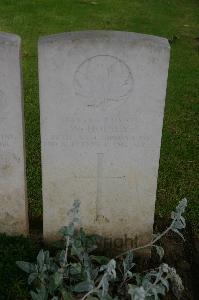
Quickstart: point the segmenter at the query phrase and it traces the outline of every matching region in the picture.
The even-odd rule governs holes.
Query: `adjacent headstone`
[[[4,232],[8,234],[28,234],[28,225],[26,201],[25,167],[24,160],[23,109],[21,79],[20,54],[20,38],[16,35],[5,33],[0,33],[0,232]]]
[[[75,199],[81,199],[81,223],[89,233],[97,233],[112,239],[113,247],[122,243],[135,241],[139,244],[149,241],[152,235],[162,128],[167,81],[170,48],[167,40],[163,38],[147,35],[125,32],[90,31],[65,33],[41,38],[39,44],[40,105],[41,114],[43,190],[44,224],[44,236],[47,241],[56,238],[59,228],[68,223],[67,213]]]

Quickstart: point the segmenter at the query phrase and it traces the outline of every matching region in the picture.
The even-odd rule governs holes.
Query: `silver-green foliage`
[[[28,283],[31,288],[30,294],[33,300],[71,300],[77,298],[83,300],[108,300],[115,299],[150,300],[158,300],[168,292],[171,286],[176,297],[179,297],[183,289],[182,281],[174,268],[169,267],[167,264],[163,263],[158,267],[147,272],[135,273],[136,266],[133,253],[142,249],[149,247],[154,247],[161,260],[164,255],[164,251],[162,247],[156,244],[162,237],[170,231],[177,233],[183,238],[182,234],[180,230],[185,228],[186,224],[183,214],[187,205],[187,200],[183,199],[178,205],[175,210],[171,215],[172,222],[168,228],[160,234],[155,235],[151,242],[146,245],[132,249],[118,256],[114,259],[110,259],[104,256],[97,256],[90,253],[97,248],[97,236],[87,236],[82,228],[78,229],[79,223],[79,213],[80,201],[74,201],[73,207],[70,211],[71,220],[68,226],[61,228],[60,232],[64,241],[64,249],[58,252],[55,257],[50,257],[49,251],[40,250],[35,263],[18,261],[17,265],[28,274]]]

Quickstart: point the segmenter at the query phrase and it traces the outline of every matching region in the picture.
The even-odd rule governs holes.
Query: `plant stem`
[[[159,275],[154,282],[146,291],[146,295],[147,297],[147,293],[159,282],[162,275],[162,273],[160,274]]]
[[[100,288],[102,285],[104,278],[105,277],[108,275],[105,273],[102,278],[97,287],[96,287],[91,290],[86,294],[85,294],[83,298],[79,299],[82,300],[84,300],[91,294],[97,290],[100,289]]]
[[[95,288],[91,290],[86,294],[83,296],[84,297],[79,300],[84,300],[91,294],[96,290],[100,288],[101,286],[101,280],[99,284],[96,288]]]
[[[68,249],[70,241],[70,237],[68,236],[67,235],[66,244],[65,253],[63,266],[65,266],[67,263],[67,261]]]
[[[85,294],[83,298],[79,299],[81,300],[85,300],[89,295],[93,293],[95,289],[90,290],[87,294]]]
[[[157,242],[159,240],[166,234],[170,231],[173,225],[176,220],[177,219],[174,219],[169,227],[159,235],[153,240],[149,243],[143,246],[140,246],[136,248],[133,248],[124,252],[123,253],[118,255],[117,257],[116,255],[116,259],[121,257],[125,255],[129,252],[132,252],[147,248],[153,246],[153,244]]]

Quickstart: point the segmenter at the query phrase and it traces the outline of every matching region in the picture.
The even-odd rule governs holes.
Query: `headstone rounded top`
[[[13,44],[17,45],[15,44],[19,45],[21,42],[21,40],[20,36],[13,34],[10,33],[0,32],[0,44],[5,43]]]
[[[111,31],[96,30],[92,30],[88,31],[68,32],[56,34],[42,37],[39,40],[39,44],[48,44],[56,43],[60,41],[73,41],[89,39],[103,40],[118,41],[118,43],[125,42],[135,42],[133,43],[140,42],[144,42],[149,43],[157,47],[166,48],[170,48],[169,42],[166,38],[150,35],[131,32],[117,31]]]
[[[123,247],[127,249],[126,240],[140,244],[150,242],[152,233],[156,191],[165,95],[169,60],[169,44],[166,39],[149,35],[128,32],[108,31],[83,31],[64,33],[41,38],[39,42],[39,66],[42,160],[44,223],[44,236],[46,240],[56,239],[58,229],[69,221],[66,213],[74,199],[81,199],[80,221],[89,234],[95,233],[110,239],[113,247],[117,247],[115,241],[122,240]]]
[[[14,34],[0,32],[0,225],[0,232],[11,235],[28,234],[28,215],[26,197],[25,161],[24,136],[23,103],[22,89],[21,62],[20,50],[21,42],[20,37]]]

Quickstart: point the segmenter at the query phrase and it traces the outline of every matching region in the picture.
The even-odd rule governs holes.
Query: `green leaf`
[[[36,293],[33,291],[30,292],[31,296],[33,300],[47,300],[48,296],[48,294],[45,288],[46,287],[43,287],[39,289],[36,289],[37,293]]]
[[[100,300],[113,300],[113,299],[108,293],[105,295],[104,295],[102,290],[97,290],[99,291],[95,291],[95,295],[96,293],[98,297]]]
[[[161,277],[161,279],[160,279],[162,284],[166,287],[167,291],[169,291],[169,284],[168,280],[164,279],[166,278]]]
[[[81,282],[77,284],[73,287],[73,291],[79,293],[86,292],[90,291],[93,287],[93,286],[90,282],[86,281],[82,281],[84,282]]]
[[[72,244],[71,255],[76,255],[80,260],[81,261],[83,260],[83,256],[84,250],[81,244],[81,241],[78,240],[74,240]]]
[[[138,286],[141,285],[142,279],[141,275],[138,273],[133,273],[132,276],[133,279],[134,277]]]
[[[33,264],[28,262],[20,261],[16,261],[17,266],[21,269],[27,273],[37,272],[36,271],[36,266]]]
[[[176,233],[185,241],[184,237],[178,229],[172,229],[172,231]]]
[[[38,273],[31,273],[28,278],[28,283],[29,285],[38,277]]]
[[[71,292],[70,294],[67,290],[63,289],[62,288],[61,293],[63,300],[74,300],[74,299],[71,294]]]
[[[50,264],[50,255],[49,251],[45,251],[44,254],[44,260],[45,264]]]
[[[133,275],[131,271],[127,271],[126,274],[127,279],[128,278],[132,278]]]
[[[130,295],[132,300],[144,300],[146,295],[145,291],[143,287],[139,287],[131,285],[129,285],[128,292]]]
[[[63,279],[63,273],[57,272],[54,274],[54,282],[55,286],[59,286],[61,283]]]
[[[59,260],[60,266],[63,266],[65,261],[65,250],[62,250],[59,255]]]
[[[70,226],[65,226],[60,229],[59,232],[62,236],[66,237],[68,236],[72,237],[74,233],[75,227],[74,229],[74,224],[72,223],[70,224],[68,225]]]
[[[180,214],[184,213],[187,206],[187,199],[185,198],[181,200],[176,208],[176,212],[179,212]]]
[[[80,263],[72,263],[69,270],[70,270],[70,275],[76,275],[81,274],[82,268]]]
[[[103,276],[102,281],[101,279],[102,285],[102,295],[103,297],[108,295],[109,284],[108,277],[107,276]]]
[[[124,260],[123,261],[124,274],[125,274],[133,268],[134,265],[135,267],[135,263],[133,263],[133,252],[131,251],[129,251],[126,256]]]
[[[40,273],[41,272],[44,264],[44,261],[45,257],[43,249],[41,249],[37,256],[37,262],[39,269]]]
[[[161,261],[164,255],[164,251],[163,247],[157,245],[153,245],[154,248],[155,246],[156,251],[159,256],[159,257]]]
[[[56,289],[62,284],[63,278],[63,273],[62,273],[58,271],[56,272],[49,277],[49,288],[48,286],[50,294],[53,294]]]
[[[31,290],[30,294],[33,300],[40,300],[40,296],[34,292],[32,291]]]

